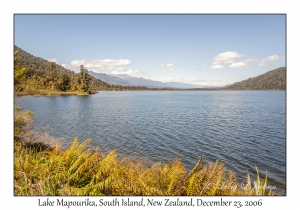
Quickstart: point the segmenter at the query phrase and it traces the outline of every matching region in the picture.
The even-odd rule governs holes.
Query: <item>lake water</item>
[[[247,172],[254,174],[256,165],[263,175],[268,170],[268,184],[276,187],[276,191],[281,193],[282,189],[286,190],[286,91],[134,91],[122,92],[110,91],[88,96],[25,97],[16,99],[16,103],[20,105],[22,109],[28,109],[34,112],[35,118],[35,127],[47,127],[47,131],[52,135],[61,139],[63,145],[67,147],[76,136],[82,141],[88,138],[92,139],[91,147],[100,145],[100,151],[104,154],[113,149],[118,149],[119,158],[130,155],[137,158],[143,158],[155,162],[159,161],[166,163],[175,158],[180,158],[187,169],[191,169],[196,163],[200,155],[204,155],[206,161],[213,161],[217,159],[226,163],[226,168],[234,170],[238,177],[246,181]]]

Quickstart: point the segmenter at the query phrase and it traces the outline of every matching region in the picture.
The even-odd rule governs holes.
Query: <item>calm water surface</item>
[[[126,92],[100,92],[96,95],[84,96],[26,97],[16,99],[16,103],[20,105],[22,109],[29,109],[35,113],[35,127],[47,127],[48,132],[56,137],[61,138],[64,146],[68,146],[75,136],[81,141],[91,137],[93,146],[100,146],[101,152],[105,153],[116,148],[120,157],[129,155],[139,158],[144,158],[156,162],[160,161],[166,163],[175,158],[181,158],[187,169],[191,169],[196,163],[200,155],[204,155],[206,161],[213,161],[217,159],[226,163],[226,168],[234,170],[239,178],[246,180],[247,172],[254,174],[256,165],[263,175],[268,170],[268,184],[276,186],[277,192],[285,191],[286,185],[286,96],[285,91],[130,91]]]

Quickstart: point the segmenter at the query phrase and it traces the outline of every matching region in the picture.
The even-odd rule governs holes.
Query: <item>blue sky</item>
[[[280,15],[20,15],[16,14],[14,18],[14,43],[31,54],[49,60],[55,61],[59,64],[77,72],[80,64],[85,65],[88,70],[110,74],[124,74],[162,81],[182,82],[203,85],[226,85],[259,75],[279,67],[285,66],[286,51],[286,15]]]

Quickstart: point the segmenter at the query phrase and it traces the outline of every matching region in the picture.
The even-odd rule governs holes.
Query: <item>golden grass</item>
[[[152,195],[159,196],[190,196],[207,195],[211,196],[216,195],[266,195],[266,190],[258,190],[251,188],[251,184],[250,177],[248,177],[248,186],[243,189],[238,187],[239,185],[232,171],[226,172],[224,163],[217,162],[203,164],[203,158],[201,157],[193,169],[188,173],[180,160],[175,160],[169,164],[156,163],[149,167],[131,160],[124,159],[117,162],[117,151],[113,150],[104,157],[98,152],[99,148],[91,149],[86,148],[90,140],[79,143],[76,137],[70,147],[63,151],[56,142],[53,148],[48,147],[38,148],[32,144],[25,144],[19,141],[15,141],[14,162],[14,193],[19,196],[36,195],[42,196],[43,195],[52,196],[60,195],[97,196],[101,195],[148,196]],[[267,177],[261,181],[257,170],[257,182],[261,186],[267,185]],[[269,191],[269,196],[273,193]]]

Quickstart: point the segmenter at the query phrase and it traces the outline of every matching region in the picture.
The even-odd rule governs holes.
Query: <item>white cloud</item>
[[[217,64],[213,65],[209,68],[212,70],[217,70],[225,68],[224,67],[224,66]]]
[[[249,68],[245,62],[239,62],[235,63],[233,63],[228,67],[233,68]]]
[[[113,59],[106,59],[102,60],[92,60],[88,61],[84,60],[75,60],[71,61],[70,65],[74,67],[78,67],[81,65],[83,65],[88,68],[99,68],[104,69],[112,67],[122,66],[126,66],[131,65],[131,62],[127,59],[111,60]]]
[[[136,76],[142,76],[146,74],[143,71],[130,69],[126,68],[126,66],[128,66],[132,64],[130,60],[126,59],[120,59],[116,60],[108,59],[105,59],[101,60],[74,60],[69,63],[71,64],[63,64],[62,66],[66,68],[77,67],[77,69],[81,65],[83,65],[89,70],[99,73],[107,72],[113,74],[126,74]]]
[[[77,68],[81,66],[79,65],[84,65],[87,69],[97,73],[101,73],[118,74],[127,74],[133,76],[142,76],[146,75],[143,71],[126,68],[126,66],[130,66],[132,64],[130,60],[126,59],[120,59],[116,60],[108,59],[99,60],[101,59],[97,60],[74,60],[69,63],[71,64],[62,64],[63,67],[68,68],[76,67]]]
[[[72,66],[69,64],[61,64],[61,66],[67,69],[72,69]]]
[[[56,58],[52,58],[47,60],[50,62],[53,62],[58,63],[58,60]]]
[[[102,73],[100,71],[93,69],[89,71],[91,71],[97,73]]]
[[[110,73],[112,74],[116,74],[114,75],[121,74],[125,74],[132,75],[141,76],[145,75],[144,72],[143,72],[139,70],[125,69],[121,69],[123,70],[115,70]]]
[[[179,82],[189,84],[199,85],[206,86],[221,86],[226,85],[220,80],[205,80],[189,79],[178,79],[170,77],[164,77],[162,78],[158,78],[154,79],[153,77],[153,80],[164,82]]]
[[[217,70],[224,69],[224,66],[220,64],[234,64],[235,67],[235,59],[243,57],[243,55],[238,53],[235,51],[226,51],[228,52],[223,52],[218,54],[218,55],[213,58],[212,66],[208,69],[211,70]],[[208,70],[207,68],[202,68],[203,71]]]
[[[197,68],[197,70],[200,70],[204,71],[209,70],[205,67],[201,68]]]
[[[235,62],[235,59],[238,58],[243,57],[243,55],[238,53],[235,50],[234,52],[228,51],[229,52],[224,52],[219,54],[215,57],[212,59],[214,60],[213,65],[217,65],[223,63],[231,63]]]
[[[159,65],[159,66],[169,68],[166,70],[170,71],[174,71],[174,68],[170,68],[168,67],[173,67],[173,63],[166,64],[162,63],[160,64]]]
[[[258,67],[268,66],[264,63],[260,63],[259,65],[258,63]]]
[[[160,64],[159,65],[159,66],[164,67],[172,67],[173,65],[173,63],[166,64],[162,63]]]
[[[258,61],[252,58],[248,58],[250,59],[246,59],[244,62],[246,63],[251,62],[258,62]]]
[[[80,67],[80,65],[85,65],[85,62],[87,61],[83,60],[73,60],[72,62],[71,60],[70,66],[75,67]]]
[[[106,71],[110,73],[117,74],[136,74],[141,75],[142,73],[141,71],[137,70],[130,70],[124,67],[131,65],[131,61],[127,59],[120,59],[116,60],[108,59],[104,59],[102,60],[74,60],[69,63],[71,64],[63,64],[63,65],[65,68],[70,67],[68,68],[76,67],[80,67],[80,65],[84,65],[87,69],[96,68],[102,70],[101,72]],[[99,71],[94,69],[93,71],[99,72],[101,71]]]
[[[262,63],[269,61],[274,61],[283,60],[284,58],[285,57],[280,58],[278,55],[273,55],[271,56],[270,56],[261,60]]]

